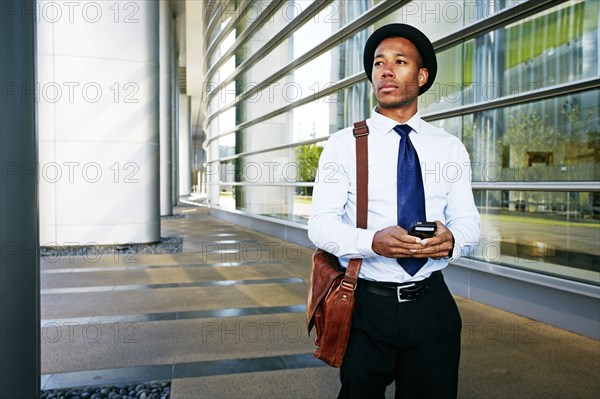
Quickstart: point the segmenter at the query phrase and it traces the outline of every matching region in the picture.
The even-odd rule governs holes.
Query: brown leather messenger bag
[[[307,307],[307,320],[308,334],[314,326],[316,330],[315,344],[317,348],[314,352],[315,357],[334,367],[340,367],[342,363],[351,327],[352,317],[355,301],[355,291],[361,265],[361,259],[350,259],[345,271],[340,265],[338,258],[332,254],[318,248],[313,255]],[[354,123],[353,131],[356,142],[357,211],[357,227],[367,229],[368,179],[368,138],[369,130],[365,120]]]

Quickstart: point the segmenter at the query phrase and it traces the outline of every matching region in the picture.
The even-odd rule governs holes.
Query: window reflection
[[[471,158],[474,185],[487,188],[475,191],[477,204],[482,214],[482,243],[473,257],[485,261],[598,284],[600,245],[600,192],[561,187],[561,182],[581,182],[584,188],[600,180],[600,91],[596,89],[539,101],[476,112],[431,122],[463,140]],[[519,0],[495,0],[440,2],[414,0],[400,3],[372,26],[368,26],[283,77],[209,120],[207,136],[219,138],[209,143],[208,158],[220,166],[210,176],[209,197],[212,205],[306,224],[310,208],[313,172],[327,136],[368,116],[375,104],[370,83],[366,80],[302,105],[293,103],[313,96],[330,85],[362,72],[362,48],[370,32],[387,23],[403,22],[418,26],[434,41],[447,37],[468,25],[524,2]],[[438,53],[439,71],[433,87],[419,99],[419,109],[424,117],[466,105],[519,97],[523,93],[599,76],[598,61],[598,32],[600,1],[570,0],[532,16],[458,44]],[[285,1],[264,26],[258,28],[215,73],[213,90],[218,90],[207,105],[209,115],[229,105],[239,96],[290,63],[304,59],[306,53],[337,32],[342,27],[382,1],[376,0],[334,1],[267,53],[258,57],[227,86],[216,87],[256,53],[314,1]],[[260,14],[249,8],[224,42],[209,57],[209,66],[214,64]],[[512,184],[527,184],[552,181],[557,191],[508,190]],[[260,153],[222,161],[218,159],[256,151]],[[215,37],[227,21],[225,15],[211,35]],[[503,183],[502,189],[489,189],[483,183]],[[286,111],[265,120],[261,118],[284,107]]]
[[[452,65],[452,68],[440,68],[434,84],[430,90],[419,99],[420,110],[427,113],[445,110],[452,107],[474,103],[491,101],[508,96],[514,96],[552,86],[598,75],[598,15],[600,11],[600,2],[585,2],[580,0],[567,2],[538,15],[515,23],[491,32],[437,54],[439,65]]]
[[[600,276],[600,245],[600,197],[598,192],[550,192],[482,190],[474,193],[482,218],[481,242],[474,255],[476,259],[537,271],[547,274],[565,276],[588,282],[598,283]]]
[[[500,181],[523,182],[552,181],[593,181],[599,179],[600,147],[600,91],[589,91],[577,95],[567,96],[494,110],[479,112],[465,117],[462,134],[462,139],[470,153],[473,164],[473,181]]]

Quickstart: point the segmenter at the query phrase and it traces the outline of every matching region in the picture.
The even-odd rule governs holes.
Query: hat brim
[[[402,37],[408,39],[418,50],[422,58],[424,66],[428,71],[429,76],[427,81],[424,85],[420,87],[419,94],[420,95],[427,91],[432,85],[435,79],[437,72],[437,60],[433,46],[429,39],[419,30],[409,25],[397,23],[383,26],[374,31],[368,39],[365,45],[363,56],[364,69],[368,78],[372,83],[372,72],[375,52],[380,42],[389,37]]]

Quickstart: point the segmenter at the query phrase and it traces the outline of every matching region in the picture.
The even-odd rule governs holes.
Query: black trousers
[[[350,336],[340,374],[342,385],[338,398],[384,398],[386,387],[396,381],[396,399],[456,398],[460,352],[460,335],[462,323],[458,308],[445,283],[441,273],[434,273],[430,279],[430,293],[414,301],[400,303],[396,298],[384,296],[367,291],[360,282],[357,288],[357,297]]]

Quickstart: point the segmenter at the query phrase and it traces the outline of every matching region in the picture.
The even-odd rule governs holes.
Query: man
[[[368,229],[356,229],[356,170],[355,139],[350,127],[331,136],[321,156],[308,227],[309,237],[317,246],[338,256],[344,268],[350,258],[363,258],[350,337],[340,373],[342,385],[339,398],[383,398],[386,387],[396,381],[396,398],[455,398],[457,393],[461,322],[460,314],[440,272],[447,264],[468,253],[479,239],[479,215],[474,203],[470,180],[471,173],[468,154],[459,139],[421,120],[418,111],[418,97],[432,85],[437,71],[436,54],[428,38],[416,28],[403,24],[391,24],[379,28],[368,39],[363,53],[365,72],[371,82],[378,105],[367,122],[370,132],[368,139],[369,156],[368,165]],[[411,223],[434,220],[437,228],[433,237],[421,239],[407,233]]]

